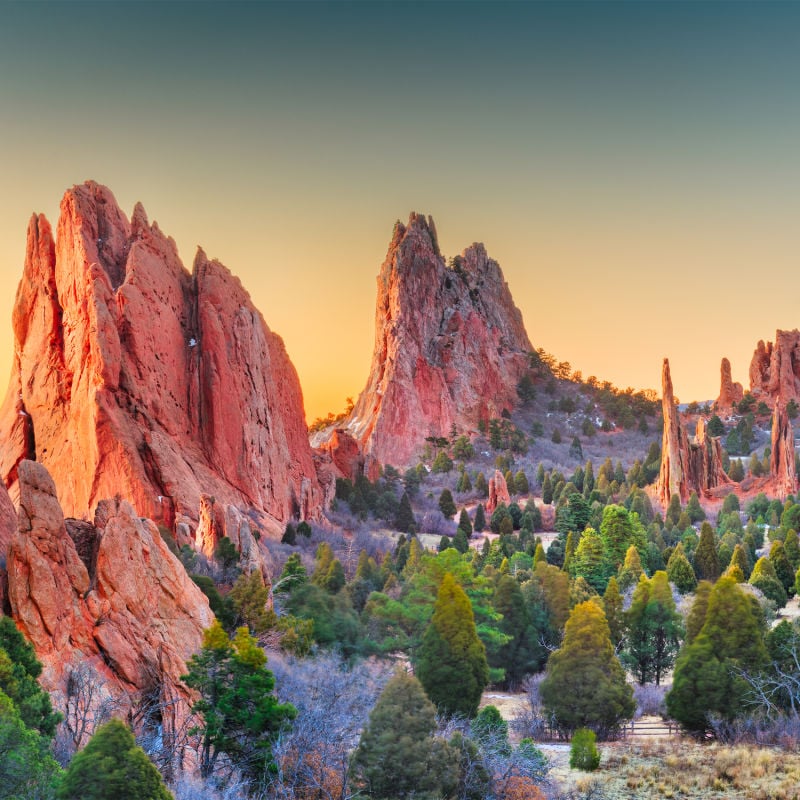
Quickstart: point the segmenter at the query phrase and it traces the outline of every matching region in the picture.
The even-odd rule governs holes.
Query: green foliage
[[[690,496],[686,509],[689,518],[692,523],[696,523],[706,519],[706,515],[699,503],[699,499],[696,491],[693,491]]]
[[[760,590],[766,597],[774,602],[778,608],[783,607],[786,603],[788,599],[786,592],[782,584],[778,579],[774,568],[770,560],[766,557],[761,557],[755,564],[749,580],[749,584]]]
[[[437,454],[431,466],[432,473],[449,473],[453,468],[453,462],[445,450],[441,450]]]
[[[287,544],[291,546],[296,545],[296,530],[293,524],[291,522],[287,524],[285,530],[281,539],[281,543]]]
[[[601,733],[608,733],[616,728],[624,721],[632,718],[635,708],[632,689],[625,680],[625,673],[614,652],[606,619],[598,604],[590,600],[575,606],[567,622],[561,648],[552,653],[548,661],[546,676],[539,686],[545,711],[554,717],[559,728],[566,733],[571,733],[579,728],[588,727]]]
[[[453,457],[463,462],[469,461],[474,458],[475,452],[474,448],[467,435],[461,435],[453,442]]]
[[[676,587],[681,594],[686,594],[692,592],[695,588],[697,584],[697,578],[692,567],[687,558],[681,542],[676,547],[671,555],[667,564],[667,574],[670,582],[674,583]]]
[[[412,532],[415,528],[415,521],[409,498],[408,493],[404,492],[401,498],[397,514],[395,518],[395,528],[400,531],[405,532]]]
[[[156,767],[151,763],[142,749],[136,745],[133,735],[122,721],[114,719],[99,727],[85,748],[74,756],[65,773],[58,790],[58,800],[106,800],[110,798],[121,800],[170,800],[173,796],[167,789]]]
[[[36,656],[33,646],[26,640],[12,619],[7,616],[0,616],[0,689],[15,706],[25,727],[36,730],[46,737],[52,737],[58,724],[61,720],[61,715],[53,711],[50,697],[39,685],[37,681],[43,668]]]
[[[500,631],[507,637],[507,641],[497,650],[497,658],[493,660],[492,666],[502,667],[505,671],[505,685],[517,685],[527,673],[534,672],[543,657],[542,647],[538,640],[538,631],[533,625],[518,581],[510,575],[502,575],[498,581],[493,603],[495,611],[502,616],[499,625]]]
[[[196,691],[199,698],[192,704],[192,710],[201,720],[195,729],[201,738],[199,765],[204,778],[213,774],[219,755],[224,753],[241,766],[254,787],[272,766],[272,746],[283,726],[297,714],[293,706],[279,703],[273,693],[274,681],[272,673],[266,669],[266,656],[243,626],[231,640],[216,620],[204,633],[202,649],[188,661],[188,673],[181,677],[187,687]]]
[[[388,682],[371,713],[352,760],[352,782],[354,788],[373,800],[438,800],[452,795],[458,784],[460,755],[457,749],[434,737],[436,711],[417,679],[399,670]]]
[[[529,481],[524,471],[518,470],[514,477],[514,489],[516,494],[521,495],[527,495],[530,490]]]
[[[780,541],[774,541],[770,548],[769,559],[775,571],[776,576],[788,595],[794,593],[794,571],[787,555],[784,543]]]
[[[576,577],[583,577],[594,590],[599,593],[604,592],[611,572],[602,538],[593,528],[587,528],[582,534],[574,554],[569,563],[570,574]]]
[[[633,544],[628,549],[625,555],[625,559],[618,573],[617,579],[619,584],[620,589],[624,592],[629,588],[636,585],[641,577],[645,574],[641,562],[639,552]]]
[[[260,572],[254,571],[247,575],[243,574],[238,577],[229,594],[237,615],[237,621],[247,626],[250,631],[259,634],[264,633],[276,624],[275,613],[267,610],[267,605],[269,601],[269,588],[265,585]]]
[[[631,605],[625,616],[627,634],[621,660],[632,672],[641,685],[653,681],[659,686],[663,675],[673,666],[683,633],[682,619],[676,608],[666,573],[659,570],[650,580],[642,576],[634,592]]]
[[[574,436],[570,446],[569,454],[571,458],[575,458],[581,460],[583,459],[583,453],[581,444],[580,439],[576,436]]]
[[[308,580],[307,572],[298,553],[292,553],[287,560],[281,573],[279,579],[276,583],[274,589],[275,592],[287,592],[304,583]]]
[[[214,553],[214,558],[225,571],[233,570],[238,565],[240,554],[231,540],[226,536],[220,539],[215,548]]]
[[[210,607],[216,617],[227,631],[231,629],[236,625],[236,612],[232,602],[229,597],[223,597],[218,590],[210,577],[194,574],[189,575],[192,580],[208,598]]]
[[[302,536],[306,538],[310,538],[312,534],[312,530],[310,525],[307,521],[303,520],[298,524],[297,529],[297,534]]]
[[[485,646],[478,637],[473,613],[468,597],[450,573],[446,573],[443,577],[432,616],[416,656],[415,672],[430,698],[441,711],[471,717],[476,714],[481,695],[490,678]]]
[[[611,577],[608,582],[603,598],[603,604],[604,610],[609,627],[609,631],[612,644],[616,650],[622,642],[625,635],[625,619],[623,613],[623,598],[619,591],[618,584],[616,578]]]
[[[723,435],[725,431],[724,425],[718,415],[714,414],[708,423],[707,430],[708,435],[712,437],[719,437]]]
[[[479,742],[485,742],[507,755],[511,750],[508,738],[508,725],[495,705],[487,705],[479,711],[471,725],[470,731],[473,737]]]
[[[595,732],[586,728],[579,728],[573,735],[570,744],[570,753],[569,764],[571,769],[579,769],[585,771],[594,771],[599,767],[600,761],[600,754],[596,746],[596,736]]]
[[[709,715],[715,713],[730,721],[742,710],[748,686],[737,674],[738,669],[758,671],[766,664],[767,656],[763,635],[763,617],[754,598],[747,595],[731,577],[721,577],[710,592],[702,630],[681,653],[676,663],[672,689],[666,698],[668,712],[688,730],[702,732],[709,730]]]
[[[603,511],[600,533],[606,552],[606,557],[612,572],[616,572],[624,562],[629,547],[634,545],[641,555],[645,550],[645,532],[636,514],[631,514],[622,506],[612,504],[605,507]]]
[[[483,504],[479,504],[476,509],[475,513],[475,517],[473,525],[473,528],[476,533],[484,532],[486,525],[485,510]]]
[[[694,568],[697,579],[715,581],[720,575],[720,567],[714,530],[708,522],[703,522],[701,528],[699,542],[694,554]]]
[[[446,488],[442,490],[439,498],[438,505],[441,512],[447,519],[452,519],[457,510],[451,491]]]
[[[55,797],[55,788],[60,772],[59,767],[50,754],[50,745],[49,738],[25,726],[15,705],[7,695],[0,691],[0,800],[50,800]]]

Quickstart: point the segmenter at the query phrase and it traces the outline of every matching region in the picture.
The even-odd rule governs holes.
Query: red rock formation
[[[664,359],[662,373],[662,407],[664,422],[661,468],[656,487],[656,495],[665,508],[673,495],[678,495],[682,503],[687,502],[693,490],[700,496],[709,496],[711,489],[732,482],[722,468],[721,445],[718,438],[711,438],[706,435],[705,422],[701,419],[698,423],[695,441],[691,442],[681,421],[680,414],[675,402],[668,359]]]
[[[407,226],[398,223],[378,279],[375,347],[368,381],[345,425],[367,456],[367,472],[373,472],[373,462],[407,465],[427,436],[447,436],[454,424],[458,430],[474,429],[479,419],[499,415],[504,407],[512,408],[516,401],[516,384],[527,367],[527,355],[532,349],[519,311],[515,306],[498,264],[489,258],[482,244],[473,244],[447,268],[439,249],[433,221],[412,213]]]
[[[0,484],[0,561],[5,557],[12,534],[16,531],[17,525],[17,514],[12,502],[4,485]]]
[[[16,470],[21,459],[37,459],[55,475],[61,504],[68,515],[82,516],[102,498],[122,494],[140,514],[172,525],[178,518],[196,520],[202,493],[214,495],[221,503],[255,511],[260,525],[276,535],[290,516],[314,517],[323,502],[308,442],[299,383],[280,338],[270,331],[239,282],[225,267],[198,251],[192,275],[182,266],[173,241],[148,222],[142,206],[137,204],[129,224],[108,189],[89,181],[66,192],[62,202],[56,243],[44,216],[31,218],[25,265],[14,308],[15,357],[11,383],[0,416],[0,472],[14,497],[18,494]]]
[[[777,403],[774,410],[771,434],[770,477],[771,487],[775,493],[781,500],[785,500],[788,495],[797,492],[797,479],[795,467],[795,448],[794,437],[790,420],[785,407],[782,403]]]
[[[486,505],[486,511],[490,514],[501,504],[510,505],[511,500],[506,481],[502,473],[497,469],[494,475],[489,481],[489,493]]]
[[[800,401],[800,332],[796,329],[791,331],[776,331],[775,343],[759,341],[750,366],[750,376],[751,392],[771,405],[780,402],[785,404],[791,400]]]
[[[743,398],[743,388],[741,384],[732,380],[730,360],[723,358],[721,362],[721,379],[720,394],[716,402],[717,410],[730,409]]]
[[[330,456],[331,462],[340,475],[354,480],[364,472],[364,460],[357,441],[343,428],[335,428],[327,441],[322,443],[320,450]]]
[[[163,541],[154,522],[139,518],[129,503],[118,499],[98,503],[94,524],[64,520],[51,477],[41,464],[24,460],[17,465],[20,500],[19,531],[13,535],[8,554],[8,593],[12,616],[33,645],[44,666],[41,683],[51,692],[62,688],[69,668],[87,662],[106,682],[106,690],[117,696],[127,691],[159,689],[164,698],[187,697],[179,679],[185,671],[185,660],[201,646],[202,631],[213,619],[208,602]]]

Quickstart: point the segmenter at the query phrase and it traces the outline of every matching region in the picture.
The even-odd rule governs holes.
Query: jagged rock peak
[[[17,495],[17,466],[23,458],[41,461],[54,476],[61,504],[70,517],[90,514],[100,499],[121,493],[141,515],[172,525],[179,516],[197,521],[201,494],[253,514],[257,525],[276,535],[290,516],[317,516],[323,500],[308,441],[299,381],[280,338],[271,332],[240,283],[223,265],[198,252],[193,275],[182,264],[173,240],[163,235],[138,203],[129,223],[109,189],[91,181],[68,190],[62,201],[56,242],[44,217],[34,216],[29,226],[25,265],[13,312],[15,350],[11,382],[0,415],[0,473],[14,500]]]
[[[771,435],[770,468],[770,478],[773,484],[774,491],[781,500],[785,500],[788,495],[796,493],[797,485],[797,479],[795,465],[795,454],[794,437],[790,420],[785,405],[779,401],[774,407]]]
[[[796,329],[790,331],[776,330],[775,343],[759,341],[752,359],[749,372],[750,376],[751,392],[771,405],[780,402],[786,403],[791,400],[800,400],[800,331]]]
[[[716,405],[719,410],[730,409],[743,398],[743,388],[741,384],[732,380],[731,364],[728,359],[723,357],[721,361],[720,374],[720,393]]]
[[[527,355],[532,349],[519,311],[515,305],[498,263],[489,258],[483,245],[474,244],[446,265],[440,252],[433,220],[414,212],[406,227],[398,222],[378,277],[375,344],[369,379],[345,425],[366,456],[368,472],[377,463],[405,464],[412,460],[426,436],[448,434],[454,424],[458,430],[475,430],[480,419],[496,416],[516,403],[516,384],[527,367]]]

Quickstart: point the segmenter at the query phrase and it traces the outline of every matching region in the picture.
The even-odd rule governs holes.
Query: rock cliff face
[[[137,513],[172,526],[181,518],[197,521],[202,494],[212,494],[218,502],[250,511],[265,529],[276,534],[289,516],[316,516],[323,500],[307,438],[300,384],[280,338],[270,331],[239,282],[225,267],[198,251],[191,274],[182,266],[173,240],[163,235],[138,203],[129,222],[108,189],[90,181],[65,192],[55,240],[44,216],[34,216],[29,224],[25,265],[13,312],[15,355],[11,382],[0,416],[0,473],[15,501],[19,497],[18,466],[23,459],[36,459],[53,473],[64,512],[75,517],[90,513],[101,499],[119,494],[131,502]]]
[[[731,409],[734,404],[739,402],[743,397],[743,388],[741,384],[732,380],[731,367],[730,362],[727,358],[723,358],[721,362],[721,377],[720,394],[716,402],[717,410]]]
[[[710,490],[732,482],[722,468],[721,445],[718,438],[711,438],[706,435],[705,423],[700,419],[694,441],[690,441],[682,422],[675,402],[668,359],[664,359],[662,373],[662,405],[664,424],[661,467],[656,489],[658,499],[665,508],[673,495],[678,495],[682,503],[687,503],[692,491],[697,491],[699,496],[709,496]]]
[[[472,245],[448,267],[441,255],[432,219],[412,213],[407,226],[398,223],[378,279],[375,347],[368,381],[345,425],[360,445],[370,472],[375,462],[407,465],[427,436],[447,436],[454,424],[459,431],[475,429],[479,419],[498,416],[504,407],[511,408],[516,401],[516,385],[527,366],[527,355],[532,349],[519,311],[515,306],[498,264],[489,258],[482,244]]]
[[[752,394],[772,405],[778,402],[787,403],[791,400],[800,401],[800,332],[796,329],[791,331],[776,331],[775,343],[759,341],[751,362],[749,373]]]
[[[781,500],[785,500],[788,495],[797,492],[797,479],[795,467],[795,452],[794,437],[790,420],[785,407],[782,403],[777,403],[774,410],[771,434],[770,475],[771,487],[775,493]]]
[[[8,600],[13,618],[33,645],[44,666],[41,683],[51,692],[63,689],[67,673],[79,664],[87,664],[97,672],[109,693],[119,696],[128,692],[157,690],[165,702],[186,696],[179,679],[185,670],[185,660],[200,648],[203,630],[214,620],[206,599],[164,542],[154,522],[139,518],[130,504],[120,499],[99,501],[93,523],[64,519],[51,477],[40,463],[23,460],[16,466],[19,495],[19,530],[13,535],[8,550]]]

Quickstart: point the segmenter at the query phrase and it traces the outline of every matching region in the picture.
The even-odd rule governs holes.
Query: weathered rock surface
[[[511,499],[505,478],[499,470],[496,470],[493,477],[489,479],[488,494],[488,498],[486,502],[486,510],[490,515],[501,504],[510,505]]]
[[[138,517],[130,504],[120,499],[99,501],[93,524],[64,519],[52,478],[41,464],[24,460],[18,463],[19,529],[12,538],[8,552],[8,598],[12,616],[33,645],[44,666],[41,683],[50,691],[62,689],[67,671],[79,664],[88,664],[99,674],[112,694],[158,690],[164,698],[187,697],[179,679],[185,671],[185,660],[200,648],[203,630],[213,619],[207,600],[163,541],[154,522]]]
[[[797,492],[797,479],[795,465],[795,448],[793,431],[789,417],[784,404],[779,402],[775,406],[773,414],[771,437],[770,468],[770,479],[773,491],[781,500],[785,500],[788,495]]]
[[[340,475],[354,480],[364,472],[364,458],[361,452],[357,441],[344,428],[335,428],[327,441],[323,442],[319,450],[330,457],[330,461]]]
[[[440,253],[433,221],[413,212],[406,227],[398,222],[378,279],[375,347],[368,381],[345,425],[367,457],[367,473],[373,474],[375,462],[403,465],[410,462],[427,436],[447,436],[454,424],[457,430],[475,430],[479,419],[499,416],[503,408],[512,408],[516,401],[516,384],[527,367],[531,344],[498,264],[488,257],[483,244],[473,244],[448,267]]]
[[[4,485],[0,484],[0,560],[5,556],[11,537],[16,530],[17,526],[17,513]]]
[[[89,181],[67,191],[62,201],[56,241],[44,216],[33,216],[29,226],[25,265],[13,312],[15,351],[12,379],[0,416],[0,473],[15,500],[19,495],[17,468],[22,459],[34,459],[45,465],[55,478],[61,505],[70,517],[91,513],[101,499],[121,494],[140,514],[172,526],[179,517],[196,521],[202,494],[214,495],[218,502],[256,514],[259,526],[277,535],[289,517],[314,517],[323,501],[307,436],[300,385],[280,338],[271,332],[238,280],[225,267],[198,251],[191,275],[182,265],[173,240],[165,236],[137,204],[129,223],[108,189]]]
[[[791,400],[800,401],[800,332],[796,329],[791,331],[776,331],[775,343],[759,341],[753,356],[749,370],[751,390],[753,394],[771,405],[778,402],[787,403]]]
[[[708,437],[704,421],[699,421],[694,442],[690,442],[675,402],[668,359],[664,359],[662,371],[662,408],[664,421],[661,468],[656,487],[657,497],[665,508],[673,495],[678,495],[682,503],[687,503],[692,491],[696,491],[699,496],[709,496],[711,490],[731,482],[722,468],[721,445],[718,438]]]
[[[721,371],[720,392],[716,405],[718,410],[731,409],[733,405],[738,403],[743,397],[743,388],[741,384],[732,380],[731,368],[730,361],[726,358],[722,358],[720,373]]]

